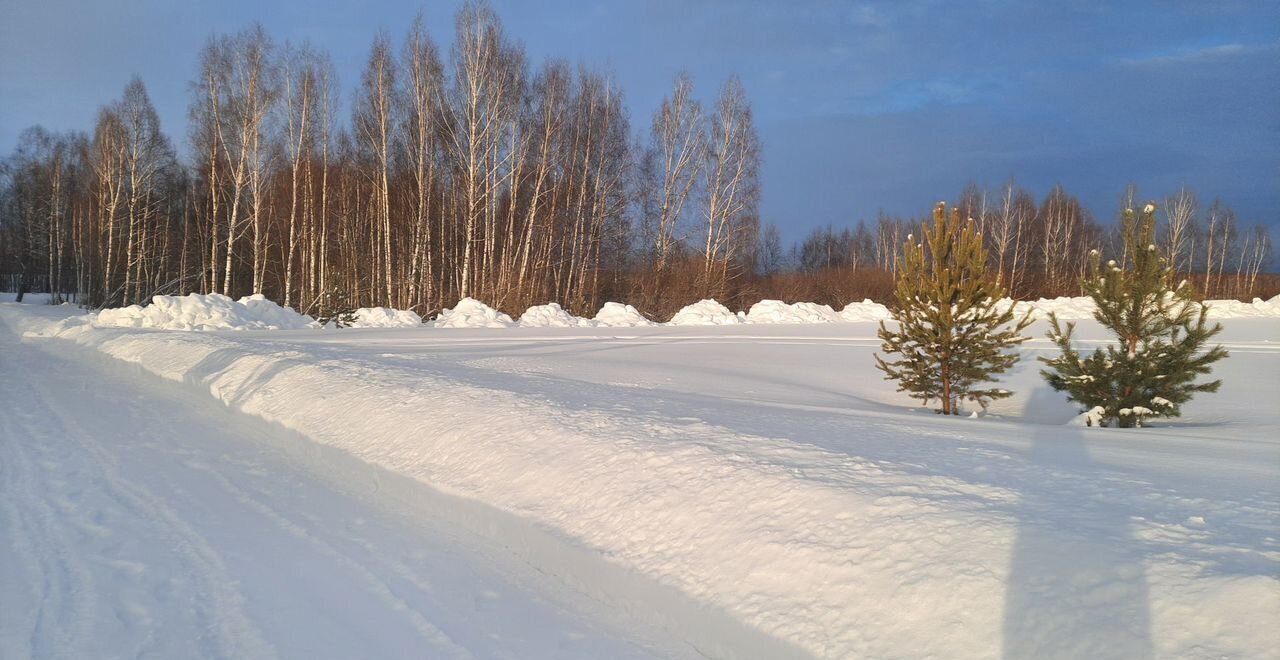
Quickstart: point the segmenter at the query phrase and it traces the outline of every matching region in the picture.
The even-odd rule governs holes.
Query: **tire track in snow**
[[[15,653],[14,657],[86,657],[91,654],[86,644],[96,616],[92,574],[70,553],[73,543],[64,526],[60,525],[61,516],[47,499],[66,484],[66,480],[48,479],[37,481],[36,474],[45,475],[48,469],[39,470],[23,448],[24,439],[33,438],[34,434],[19,435],[20,429],[46,425],[34,411],[48,412],[48,408],[33,392],[11,385],[6,389],[17,390],[4,398],[17,405],[11,415],[6,415],[5,435],[13,463],[5,462],[16,469],[17,481],[10,504],[16,509],[14,519],[21,531],[9,540],[18,555],[26,557],[26,563],[37,568],[37,603],[32,603],[32,612],[25,653]],[[47,460],[48,448],[39,442],[32,442],[46,457],[39,462],[43,469],[57,464]],[[21,418],[24,427],[11,422],[14,417]],[[55,431],[47,437],[60,437]],[[39,552],[33,549],[33,545],[45,551]]]
[[[390,586],[362,564],[315,534],[305,526],[287,517],[261,499],[255,498],[220,472],[202,463],[187,462],[187,467],[207,474],[232,497],[242,504],[271,521],[275,526],[293,536],[312,545],[321,553],[349,569],[360,578],[367,590],[386,604],[390,610],[401,614],[424,640],[448,652],[449,657],[471,659],[473,655],[406,602],[394,593]],[[422,590],[429,590],[428,586],[402,566],[387,563],[397,575]]]
[[[97,481],[110,496],[124,506],[141,514],[142,518],[159,524],[162,529],[161,537],[194,568],[187,574],[196,576],[203,586],[195,603],[197,608],[209,610],[204,618],[216,645],[225,657],[276,657],[275,651],[245,614],[243,597],[217,553],[205,538],[183,520],[159,498],[145,488],[131,483],[120,475],[114,458],[95,437],[94,433],[83,426],[57,404],[57,393],[50,391],[46,379],[32,379],[34,393],[41,406],[67,431],[67,437],[77,440],[77,446],[92,455],[94,467],[101,473]],[[55,654],[51,657],[87,657],[87,654]],[[66,370],[61,364],[54,362],[53,372]]]

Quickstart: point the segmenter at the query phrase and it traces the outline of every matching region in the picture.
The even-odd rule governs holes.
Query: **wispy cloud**
[[[895,85],[866,103],[863,110],[868,114],[884,114],[910,111],[928,107],[951,106],[970,103],[979,99],[981,95],[979,87],[984,85],[978,80],[934,79],[932,80],[909,81]]]
[[[1221,44],[1167,52],[1155,53],[1120,59],[1120,63],[1129,66],[1161,66],[1189,64],[1223,60],[1276,47],[1276,44],[1256,45],[1249,45],[1238,43]]]

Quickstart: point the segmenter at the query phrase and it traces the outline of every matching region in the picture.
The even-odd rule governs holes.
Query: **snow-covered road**
[[[130,378],[117,367],[55,356],[0,330],[0,486],[0,658],[178,657],[297,658],[416,657],[633,657],[689,655],[692,651],[628,621],[625,631],[592,603],[528,567],[436,520],[421,486],[229,410],[206,397],[195,397],[150,378]]]

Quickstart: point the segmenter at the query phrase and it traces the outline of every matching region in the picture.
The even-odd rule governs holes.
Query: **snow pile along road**
[[[1001,300],[999,304],[1003,306],[1013,305],[1015,315],[1020,316],[1031,310],[1032,319],[1045,319],[1052,313],[1062,320],[1077,320],[1092,319],[1095,311],[1093,300],[1086,296],[1078,297],[1062,297],[1029,301]],[[1217,320],[1239,318],[1253,318],[1280,317],[1280,294],[1268,300],[1256,298],[1251,302],[1247,303],[1235,300],[1208,300],[1203,302],[1209,307],[1209,318]]]
[[[742,319],[717,301],[710,299],[705,299],[699,302],[687,306],[678,311],[668,323],[673,326],[700,326],[733,325],[743,323]]]
[[[499,328],[512,327],[514,323],[511,317],[490,307],[479,301],[469,297],[461,300],[452,308],[446,308],[431,325],[436,328]]]
[[[574,316],[555,303],[529,307],[518,321],[472,298],[465,298],[426,325],[437,328],[503,328],[515,326],[536,328],[686,326],[712,326],[745,324],[804,324],[846,322],[874,322],[890,318],[889,308],[871,300],[849,303],[839,314],[829,306],[806,302],[790,304],[776,300],[764,300],[754,304],[748,312],[735,314],[715,300],[707,299],[680,309],[667,324],[651,322],[630,305],[614,302],[605,303],[593,320]],[[312,318],[278,305],[258,294],[236,300],[217,294],[155,297],[150,305],[104,310],[87,318],[97,327],[130,327],[196,331],[227,330],[296,329],[318,327]],[[1089,297],[1062,297],[1032,301],[1001,300],[1001,306],[1012,305],[1017,316],[1030,311],[1034,319],[1046,319],[1051,311],[1064,320],[1092,319],[1095,307]],[[1231,300],[1208,300],[1211,319],[1280,317],[1280,295],[1268,300],[1255,299],[1250,303]],[[412,311],[375,307],[357,309],[353,328],[419,327],[424,321]]]
[[[1206,301],[1210,308],[1209,314],[1211,318],[1241,318],[1280,317],[1280,294],[1268,300],[1263,300],[1255,297],[1252,302],[1248,303],[1235,300],[1218,300]]]
[[[551,328],[580,327],[590,327],[594,325],[592,321],[575,316],[566,311],[557,303],[553,303],[542,305],[531,306],[522,314],[517,323],[518,327]]]
[[[297,329],[318,327],[314,319],[278,305],[259,294],[252,295],[235,300],[220,294],[191,294],[184,296],[154,296],[150,305],[101,310],[90,322],[97,327],[124,327],[203,331],[222,330],[260,330]]]
[[[848,322],[879,321],[891,318],[891,314],[886,306],[865,298],[862,302],[850,302],[840,313],[841,320]]]
[[[646,318],[632,306],[614,302],[606,302],[594,318],[595,325],[602,327],[644,327],[656,325],[655,323]]]
[[[841,317],[830,306],[804,302],[790,304],[777,300],[763,300],[752,306],[745,315],[747,323],[774,324],[828,323],[842,321]]]
[[[416,313],[410,310],[400,310],[386,307],[358,308],[354,313],[354,320],[349,326],[355,328],[387,328],[420,327],[423,323],[422,318]]]

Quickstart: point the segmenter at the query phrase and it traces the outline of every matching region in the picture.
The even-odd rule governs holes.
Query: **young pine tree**
[[[932,227],[924,226],[924,242],[915,244],[909,235],[896,285],[896,303],[890,309],[899,327],[891,332],[882,321],[879,333],[885,354],[898,354],[902,358],[890,362],[876,355],[877,367],[886,373],[886,380],[898,380],[898,389],[925,402],[941,401],[941,414],[959,414],[959,401],[972,400],[984,408],[990,400],[1009,397],[1010,391],[989,386],[994,377],[1010,368],[1018,359],[1017,353],[1006,350],[1028,339],[1019,333],[1030,323],[1029,315],[1016,320],[1012,308],[996,304],[1004,296],[1000,286],[987,272],[987,257],[982,238],[972,221],[961,223],[958,208],[948,214],[945,202],[936,205]]]
[[[1119,340],[1083,358],[1071,345],[1075,323],[1067,323],[1064,331],[1055,315],[1050,314],[1051,330],[1049,336],[1063,351],[1057,358],[1039,358],[1050,367],[1041,372],[1055,390],[1064,391],[1087,411],[1087,424],[1107,426],[1116,421],[1121,428],[1140,427],[1147,417],[1175,417],[1194,393],[1216,391],[1222,381],[1195,383],[1196,377],[1210,372],[1210,365],[1228,355],[1220,345],[1203,352],[1206,342],[1221,330],[1220,324],[1207,325],[1207,306],[1198,303],[1192,287],[1184,281],[1175,287],[1169,286],[1173,273],[1154,243],[1156,206],[1148,203],[1139,215],[1131,209],[1125,212],[1122,227],[1126,258],[1123,266],[1112,260],[1103,265],[1098,250],[1090,252],[1090,275],[1081,284],[1096,305],[1095,318]]]

